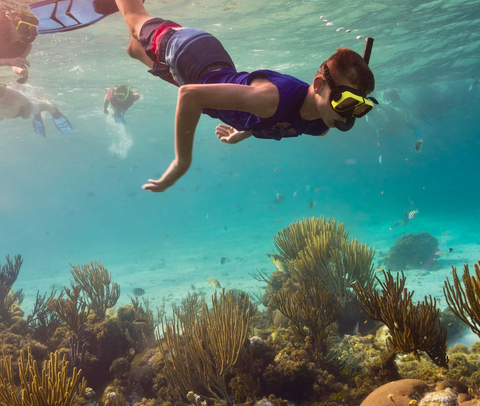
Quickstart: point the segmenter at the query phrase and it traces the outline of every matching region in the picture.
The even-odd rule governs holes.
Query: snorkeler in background
[[[15,11],[0,9],[0,66],[11,66],[15,74],[19,75],[17,82],[21,84],[25,83],[29,78],[28,69],[30,65],[26,58],[31,51],[33,42],[37,36],[37,28],[39,21],[34,15],[27,10],[22,9]]]
[[[73,129],[68,120],[63,116],[55,105],[47,101],[36,103],[29,100],[25,95],[18,91],[10,88],[4,85],[0,85],[0,121],[6,118],[18,118],[29,119],[33,114],[33,126],[36,133],[46,138],[46,133],[41,114],[42,112],[47,111],[51,114],[55,125],[59,131],[63,133]]]
[[[108,107],[110,103],[113,109],[113,117],[116,123],[126,124],[124,119],[124,115],[127,110],[134,104],[134,102],[140,99],[140,95],[136,92],[131,90],[128,85],[120,85],[111,90],[108,91],[104,102],[104,113],[109,114]]]

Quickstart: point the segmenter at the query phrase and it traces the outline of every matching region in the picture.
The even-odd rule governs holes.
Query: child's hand
[[[150,183],[142,185],[142,189],[147,190],[154,192],[163,192],[170,187],[181,177],[185,174],[188,169],[189,164],[182,165],[177,163],[177,160],[173,160],[169,167],[165,172],[160,179],[156,180],[150,179],[147,181]]]
[[[251,136],[251,131],[239,131],[232,127],[224,124],[219,124],[216,128],[215,132],[219,140],[225,143],[230,144],[235,144]]]

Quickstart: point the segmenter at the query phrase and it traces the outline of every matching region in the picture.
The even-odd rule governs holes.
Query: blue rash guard
[[[304,133],[311,135],[321,135],[330,128],[320,119],[308,121],[301,118],[300,109],[304,102],[309,86],[308,84],[291,76],[268,70],[261,70],[250,73],[244,72],[236,72],[233,68],[226,67],[219,71],[209,72],[203,75],[200,80],[200,84],[211,84],[228,83],[244,85],[248,85],[256,78],[266,78],[278,88],[280,98],[277,110],[271,118],[261,118],[250,113],[230,110],[208,109],[203,109],[202,113],[206,114],[213,118],[217,118],[239,131],[252,131],[252,135],[257,138],[280,140],[285,137],[296,137]]]

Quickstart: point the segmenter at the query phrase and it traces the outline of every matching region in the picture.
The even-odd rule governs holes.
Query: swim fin
[[[124,117],[124,112],[122,111],[120,112],[115,112],[113,115],[113,116],[115,123],[126,125],[126,123],[123,117]]]
[[[47,34],[74,30],[91,25],[109,15],[119,11],[114,0],[43,0],[29,6],[30,11],[36,15],[40,22],[37,28],[38,34]]]
[[[42,118],[41,113],[37,113],[39,114],[34,115],[33,122],[33,126],[36,133],[39,134],[45,138],[46,136],[45,129]]]
[[[60,132],[64,133],[67,131],[73,130],[73,128],[67,118],[61,114],[59,110],[57,109],[55,113],[52,114],[52,117],[55,124],[57,128]]]

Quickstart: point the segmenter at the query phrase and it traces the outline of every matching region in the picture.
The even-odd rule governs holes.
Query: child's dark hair
[[[328,66],[333,80],[336,84],[341,77],[346,78],[348,82],[355,85],[361,91],[367,94],[373,92],[375,85],[375,81],[374,76],[368,65],[361,55],[350,49],[346,48],[340,48],[327,60]]]

